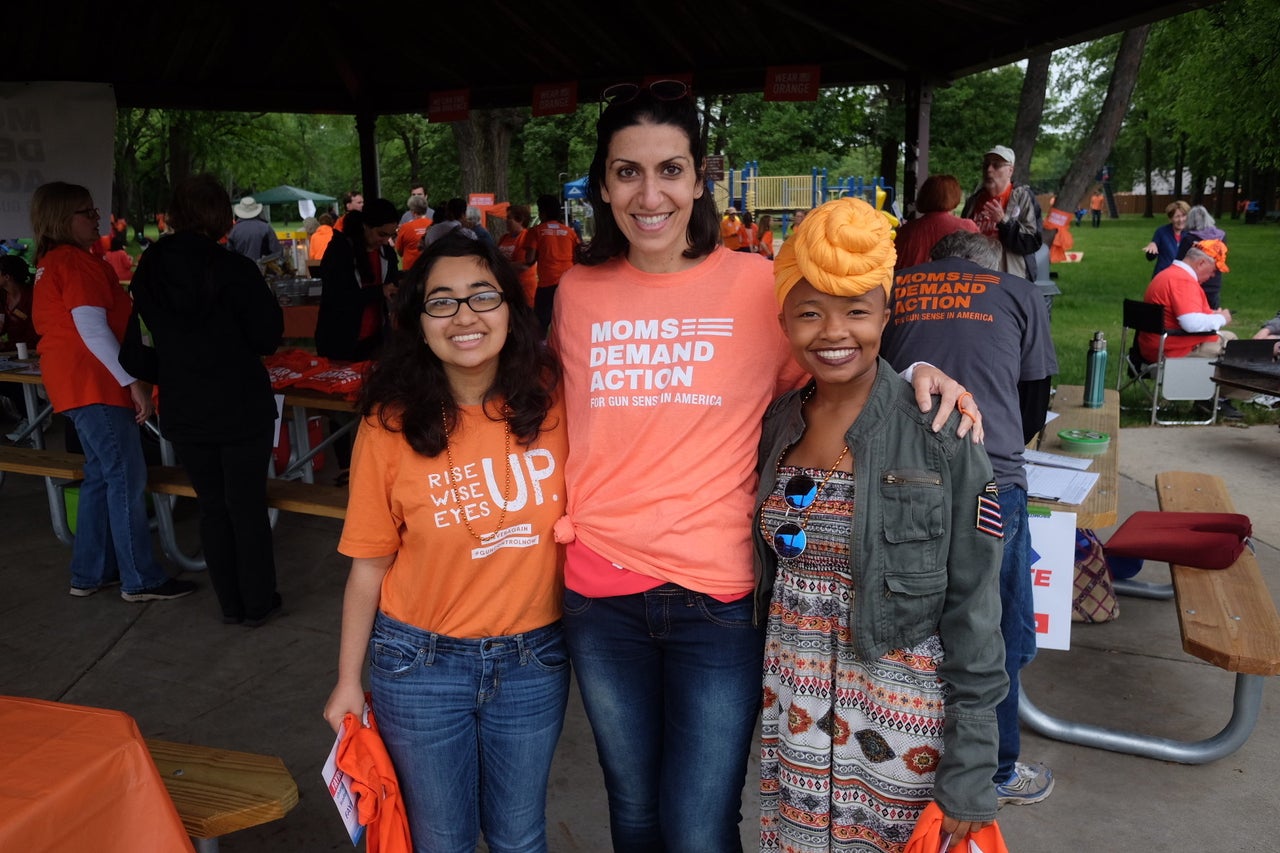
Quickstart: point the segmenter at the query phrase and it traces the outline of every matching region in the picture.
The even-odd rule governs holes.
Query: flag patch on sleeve
[[[994,481],[989,481],[977,498],[976,517],[975,525],[978,530],[999,539],[1003,539],[1003,525],[997,487]]]

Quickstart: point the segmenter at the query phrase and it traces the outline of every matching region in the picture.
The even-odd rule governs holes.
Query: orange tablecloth
[[[318,319],[319,305],[304,305],[283,306],[284,322],[284,338],[314,338]]]
[[[0,768],[5,768],[6,782],[0,788],[0,850],[52,853],[180,853],[194,849],[132,717],[117,711],[0,695]]]

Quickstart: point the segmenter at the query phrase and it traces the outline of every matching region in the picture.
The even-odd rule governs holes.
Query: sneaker
[[[120,580],[117,578],[104,581],[98,586],[89,588],[77,587],[73,585],[70,588],[70,595],[77,597],[88,597],[103,589],[120,585]]]
[[[996,785],[997,801],[999,805],[1025,805],[1041,802],[1051,794],[1054,786],[1053,772],[1046,766],[1040,763],[1030,764],[1016,761],[1013,776],[1009,781]]]
[[[121,592],[121,596],[123,600],[130,602],[140,602],[177,599],[192,594],[198,587],[194,582],[170,578],[158,586],[132,593]]]
[[[1227,400],[1220,400],[1218,407],[1218,415],[1222,420],[1238,421],[1244,419],[1244,414],[1231,403]]]
[[[18,441],[19,437],[27,430],[30,424],[29,419],[23,418],[16,426],[13,431],[6,434],[6,437],[9,441],[14,442]]]

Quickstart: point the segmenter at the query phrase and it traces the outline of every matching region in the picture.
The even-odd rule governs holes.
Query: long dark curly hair
[[[441,415],[442,407],[450,430],[457,429],[460,411],[439,358],[425,342],[420,319],[427,278],[439,258],[475,257],[495,275],[509,312],[510,329],[501,352],[495,381],[485,394],[485,412],[496,421],[488,402],[502,399],[512,432],[522,445],[530,444],[542,430],[561,376],[559,361],[544,342],[534,312],[527,304],[517,275],[506,259],[490,244],[453,231],[430,244],[401,281],[395,309],[395,326],[363,386],[360,408],[363,417],[377,416],[383,428],[402,433],[415,452],[432,458],[444,450],[447,438]]]

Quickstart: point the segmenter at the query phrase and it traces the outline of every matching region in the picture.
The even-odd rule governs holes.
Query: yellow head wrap
[[[843,198],[827,202],[808,214],[800,228],[780,248],[774,262],[777,301],[781,304],[790,290],[803,277],[818,291],[839,296],[859,296],[879,287],[890,293],[896,256],[889,223],[883,214],[861,199]]]

